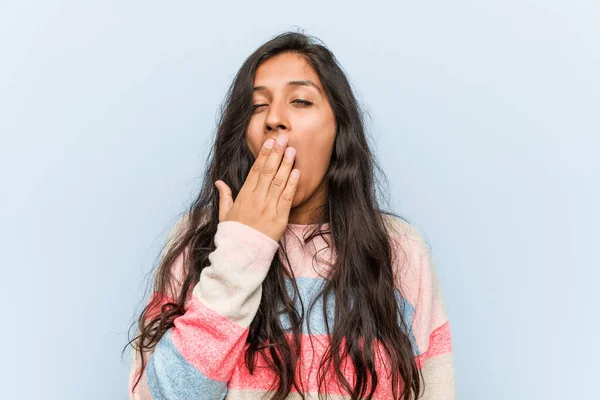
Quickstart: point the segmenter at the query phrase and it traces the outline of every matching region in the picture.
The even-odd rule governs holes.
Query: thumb
[[[218,188],[219,194],[219,222],[224,221],[227,214],[232,207],[234,202],[231,190],[228,185],[221,180],[217,180],[214,185]]]

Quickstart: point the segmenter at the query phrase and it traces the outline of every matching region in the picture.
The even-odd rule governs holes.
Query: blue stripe
[[[146,372],[149,389],[154,399],[159,400],[195,399],[199,400],[208,399],[224,399],[227,393],[227,383],[211,380],[184,359],[173,343],[170,330],[169,329],[157,344],[148,361]],[[301,299],[304,305],[305,314],[308,314],[308,307],[321,291],[325,282],[324,278],[297,277],[296,281]],[[311,334],[326,334],[325,321],[322,310],[323,304],[323,298],[321,294],[316,301],[309,318],[304,318],[302,325],[302,333],[308,335],[310,330]],[[414,308],[400,293],[396,288],[395,292],[396,300],[399,304],[400,313],[404,318],[409,328],[408,334],[412,345],[415,356],[420,354],[413,332],[412,323],[414,316]],[[333,293],[328,296],[327,307],[327,320],[331,329],[333,328],[335,304]],[[285,330],[289,330],[291,326],[287,314],[281,314],[280,321]],[[291,280],[286,278],[286,288],[292,299],[294,291]],[[300,300],[297,295],[295,306],[297,310],[301,311]],[[397,321],[400,322],[400,314]]]
[[[299,277],[295,278],[298,289],[298,295],[294,301],[295,306],[299,313],[302,309],[300,303],[301,297],[304,308],[304,317],[302,325],[302,333],[308,335],[310,325],[310,334],[327,334],[322,308],[323,308],[323,294],[319,295],[326,282],[325,278]],[[409,329],[408,335],[413,348],[413,352],[415,356],[420,354],[412,328],[412,323],[414,316],[414,308],[406,299],[402,297],[399,290],[394,290],[396,300],[399,304],[400,313],[403,317]],[[327,300],[327,321],[332,331],[334,324],[335,297],[331,292]],[[291,325],[289,317],[286,313],[280,315],[280,320],[284,330],[291,330]],[[286,277],[285,282],[290,299],[294,297],[294,290],[292,282],[290,278]],[[315,298],[317,299],[308,318],[309,307]],[[400,315],[398,315],[398,322],[400,325]]]
[[[399,304],[399,309],[400,311],[398,320],[398,324],[400,324],[400,315],[403,315],[404,320],[408,327],[408,335],[412,346],[413,354],[415,357],[419,355],[420,351],[417,344],[412,325],[413,322],[415,309],[414,306],[403,297],[398,289],[394,289],[396,300]]]
[[[197,369],[186,361],[176,348],[171,337],[171,330],[168,330],[158,342],[148,361],[146,372],[148,384],[152,397],[156,400],[175,400],[194,399],[198,400],[209,399],[223,399],[227,392],[227,383],[214,381],[208,378]]]

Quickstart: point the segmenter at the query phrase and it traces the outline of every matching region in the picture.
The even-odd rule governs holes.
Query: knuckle
[[[260,165],[254,164],[251,168],[251,172],[253,173],[257,173],[257,174],[261,172],[262,168]]]
[[[274,168],[268,165],[264,165],[261,169],[261,173],[264,175],[270,175],[274,173]]]
[[[280,187],[284,185],[285,183],[285,181],[279,177],[275,177],[272,182],[272,185],[276,187]]]
[[[288,201],[288,202],[292,201],[293,197],[288,193],[283,193],[281,197],[284,201]]]

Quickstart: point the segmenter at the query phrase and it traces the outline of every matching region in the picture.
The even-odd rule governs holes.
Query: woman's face
[[[326,190],[323,179],[329,165],[336,131],[335,117],[318,75],[314,72],[301,55],[293,53],[283,53],[265,61],[258,67],[255,75],[253,101],[254,109],[247,131],[247,144],[255,159],[267,138],[276,138],[281,132],[288,136],[288,145],[296,149],[295,167],[301,172],[299,182],[292,205],[297,211],[290,214],[290,222],[303,219],[298,215],[292,218],[292,214],[303,214],[311,212],[311,208],[323,205],[326,201]]]

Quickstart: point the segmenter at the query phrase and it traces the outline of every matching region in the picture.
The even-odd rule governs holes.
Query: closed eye
[[[313,104],[309,101],[301,99],[297,99],[292,102],[295,103],[302,104],[304,106],[309,106]]]
[[[301,105],[303,107],[307,107],[312,105],[313,103],[309,101],[301,99],[297,99],[293,101],[292,102],[292,103],[296,103]],[[253,110],[255,110],[260,107],[269,105],[267,104],[257,104],[253,105]]]

